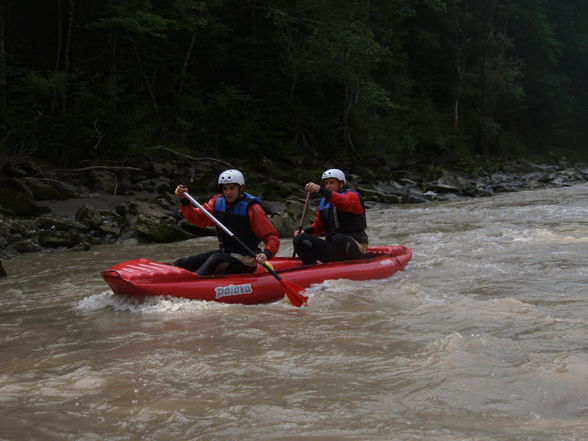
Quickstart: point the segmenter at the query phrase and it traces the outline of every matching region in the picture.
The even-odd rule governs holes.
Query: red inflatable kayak
[[[284,290],[280,283],[260,266],[253,274],[230,274],[214,276],[199,276],[194,273],[172,265],[159,263],[146,259],[137,259],[120,263],[100,273],[115,294],[138,296],[169,296],[229,303],[256,304],[276,301],[284,296]],[[331,279],[365,280],[386,278],[405,268],[412,257],[412,249],[401,246],[377,246],[368,248],[368,258],[360,260],[334,262],[303,267],[299,259],[280,257],[272,259],[271,263],[275,271],[280,274],[284,281],[293,282],[304,288]]]

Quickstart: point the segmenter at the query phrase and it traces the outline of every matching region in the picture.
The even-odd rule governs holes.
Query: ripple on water
[[[98,272],[118,261],[140,257],[168,260],[214,247],[215,238],[171,244],[100,247],[89,253],[30,254],[16,257],[10,276],[0,280],[2,362],[0,366],[0,426],[6,439],[219,439],[266,440],[311,438],[315,439],[383,441],[391,440],[577,441],[586,439],[588,410],[588,334],[586,297],[588,185],[431,204],[398,206],[368,210],[370,241],[375,244],[401,243],[414,249],[414,257],[407,270],[382,281],[331,281],[311,287],[309,307],[297,309],[284,302],[251,306],[155,297],[144,301],[111,294]]]

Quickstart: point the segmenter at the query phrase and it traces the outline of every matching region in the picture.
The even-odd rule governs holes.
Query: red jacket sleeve
[[[274,257],[278,252],[280,245],[279,234],[278,232],[267,216],[263,208],[260,204],[251,204],[248,211],[248,215],[252,230],[257,237],[264,243],[266,249],[270,254],[269,258]],[[215,223],[203,213],[201,209],[191,205],[181,205],[181,211],[184,217],[191,223],[199,227],[215,226]],[[221,196],[217,195],[204,204],[202,204],[203,208],[214,215],[214,208],[216,200]]]
[[[339,211],[348,212],[354,214],[362,214],[364,210],[361,200],[358,194],[353,191],[349,191],[342,193],[332,192],[331,196],[329,200]]]
[[[180,208],[183,216],[191,223],[199,227],[206,227],[215,225],[213,221],[206,216],[201,210],[190,203],[189,205],[181,205]],[[207,202],[201,205],[210,213],[214,215],[214,207],[216,200],[221,195],[216,195]]]
[[[331,192],[328,199],[339,211],[352,213],[353,214],[362,214],[365,210],[358,194],[351,191],[343,193]],[[310,234],[317,235],[321,235],[325,233],[325,229],[320,214],[319,208],[317,208],[315,218],[310,228]]]
[[[323,226],[322,217],[321,219],[319,208],[317,208],[316,211],[315,218],[309,229],[304,230],[306,231],[310,234],[314,235],[319,236],[325,233],[324,224]]]
[[[255,203],[250,206],[248,211],[248,215],[252,230],[259,239],[263,241],[266,250],[272,254],[267,258],[272,258],[276,256],[280,246],[279,233],[270,220],[260,204]]]

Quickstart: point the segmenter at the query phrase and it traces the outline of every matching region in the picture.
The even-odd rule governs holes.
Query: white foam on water
[[[104,309],[112,309],[116,311],[124,311],[139,314],[153,314],[187,312],[190,313],[200,313],[210,311],[222,311],[231,308],[238,308],[289,309],[293,308],[292,304],[288,302],[286,298],[270,304],[256,305],[231,304],[219,302],[196,300],[163,296],[136,297],[132,296],[126,296],[114,294],[110,291],[104,291],[98,294],[91,295],[80,300],[73,306],[74,310],[84,313],[89,313],[98,311]],[[312,291],[308,290],[303,293],[309,297],[309,303],[314,295]]]
[[[197,312],[209,310],[215,308],[222,308],[229,305],[216,302],[211,302],[161,296],[149,297],[137,297],[117,295],[109,291],[83,298],[74,305],[74,309],[80,312],[94,312],[103,309],[111,308],[117,311],[125,311],[133,313],[146,314],[186,311]]]
[[[90,312],[99,310],[107,307],[112,304],[112,298],[113,294],[109,291],[104,291],[104,292],[84,298],[80,300],[74,305],[74,309],[81,312]]]

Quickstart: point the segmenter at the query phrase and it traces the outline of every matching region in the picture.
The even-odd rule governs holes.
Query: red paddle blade
[[[280,281],[285,291],[286,295],[288,299],[294,306],[299,307],[307,303],[308,299],[309,298],[300,293],[305,289],[292,282],[286,282],[282,280]]]

